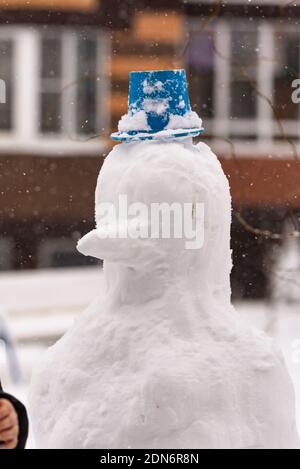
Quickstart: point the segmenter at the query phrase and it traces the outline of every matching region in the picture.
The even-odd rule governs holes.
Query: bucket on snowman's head
[[[112,139],[116,141],[128,141],[157,139],[170,139],[198,135],[203,132],[202,121],[196,113],[191,108],[189,99],[186,75],[185,70],[169,70],[134,72],[130,72],[129,99],[129,107],[128,114],[122,117],[119,123],[119,131],[111,135]]]

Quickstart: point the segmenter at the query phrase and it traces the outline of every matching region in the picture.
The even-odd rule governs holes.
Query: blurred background
[[[94,227],[94,192],[98,173],[105,157],[112,148],[110,133],[117,128],[118,118],[127,111],[128,72],[134,70],[185,68],[188,75],[192,107],[204,121],[205,133],[201,138],[210,145],[219,158],[230,183],[233,203],[232,240],[233,257],[232,292],[239,314],[277,338],[282,346],[300,398],[300,139],[300,105],[292,101],[293,81],[300,77],[300,2],[280,0],[233,0],[229,1],[167,0],[0,0],[0,347],[0,375],[5,386],[25,399],[32,368],[43,350],[57,340],[67,329],[75,318],[102,289],[102,266],[76,252],[77,239]]]

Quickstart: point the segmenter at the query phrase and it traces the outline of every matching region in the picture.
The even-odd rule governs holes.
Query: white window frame
[[[65,133],[50,135],[41,133],[39,128],[40,90],[40,39],[43,32],[42,27],[16,26],[0,26],[0,39],[13,40],[13,87],[14,99],[12,125],[11,131],[0,131],[0,152],[12,153],[49,154],[57,155],[92,154],[98,154],[106,148],[107,144],[106,139],[101,137],[91,138],[87,135],[75,135],[75,112],[69,113],[67,103],[70,99],[70,94],[76,95],[76,86],[70,86],[76,79],[77,62],[76,45],[76,32],[80,28],[62,28],[58,26],[49,29],[50,35],[52,30],[59,29],[62,39],[63,68],[62,89],[62,117],[65,122],[69,122],[68,130],[69,136]],[[109,129],[110,120],[109,111],[106,107],[109,91],[109,69],[110,43],[107,33],[94,29],[97,35],[98,49],[97,69],[101,77],[97,89],[98,96],[97,119],[100,128]],[[70,118],[70,113],[73,117],[73,122]]]
[[[272,108],[266,99],[261,96],[266,96],[273,101],[275,46],[275,33],[276,29],[289,32],[296,32],[300,35],[298,28],[289,24],[285,24],[275,19],[257,19],[255,24],[258,32],[257,86],[262,95],[257,95],[257,116],[253,119],[243,119],[233,120],[229,119],[230,113],[231,46],[230,37],[232,29],[247,28],[251,29],[253,25],[247,26],[247,19],[216,19],[212,24],[206,27],[213,35],[216,47],[220,54],[215,54],[215,74],[213,95],[214,99],[214,118],[205,120],[204,125],[214,136],[212,143],[217,150],[229,153],[232,149],[226,141],[231,133],[236,133],[236,137],[229,139],[234,143],[236,156],[257,157],[270,153],[273,157],[288,158],[293,157],[295,151],[289,143],[275,140],[276,136],[280,134],[278,124],[274,118]],[[300,156],[300,104],[299,107],[298,120],[280,120],[287,136],[299,133],[299,139],[293,139]],[[193,18],[188,25],[188,32],[201,30],[201,22],[206,20]],[[257,139],[246,142],[239,139],[238,134],[246,136],[249,132],[250,128]],[[291,86],[291,95],[293,90]]]

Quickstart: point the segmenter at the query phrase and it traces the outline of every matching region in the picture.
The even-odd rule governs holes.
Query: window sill
[[[273,159],[294,160],[300,158],[300,145],[298,140],[294,140],[292,144],[287,141],[276,141],[260,139],[256,141],[248,140],[250,141],[244,141],[237,138],[228,139],[226,142],[222,139],[214,138],[207,142],[214,152],[219,156],[226,159],[242,158],[247,159]]]
[[[50,138],[45,138],[33,140],[28,140],[24,141],[13,138],[0,138],[0,154],[26,154],[32,156],[52,156],[56,157],[75,156],[98,156],[109,148],[109,142],[107,138],[101,138],[85,141],[73,141],[68,139]]]

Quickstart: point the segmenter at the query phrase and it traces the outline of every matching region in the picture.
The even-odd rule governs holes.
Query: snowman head
[[[164,262],[175,265],[179,263],[182,268],[196,262],[204,263],[207,255],[207,248],[212,229],[207,218],[206,210],[211,202],[209,182],[205,181],[203,169],[199,159],[199,152],[189,143],[174,142],[166,143],[150,142],[123,144],[116,147],[106,159],[99,176],[96,194],[96,216],[97,228],[80,240],[78,248],[83,254],[132,267],[144,269],[156,263]]]

